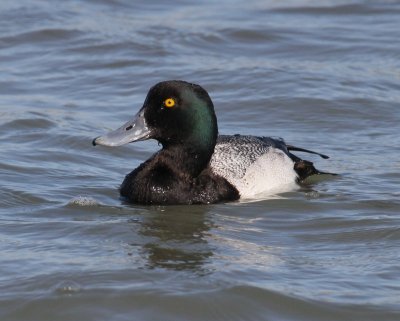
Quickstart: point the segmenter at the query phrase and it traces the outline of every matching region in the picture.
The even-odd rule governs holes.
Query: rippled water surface
[[[400,1],[196,1],[134,1],[122,0],[56,1],[1,0],[0,8],[0,320],[396,320],[400,320],[400,163],[399,159],[400,139]],[[140,107],[150,86],[165,79],[181,79],[200,84],[208,90],[216,107],[220,133],[243,133],[284,137],[288,143],[331,155],[328,161],[304,154],[322,170],[340,173],[338,178],[311,182],[310,186],[269,200],[201,206],[146,207],[125,204],[119,198],[118,187],[124,176],[159,148],[156,142],[148,141],[112,149],[91,146],[92,138],[117,127],[130,118]]]

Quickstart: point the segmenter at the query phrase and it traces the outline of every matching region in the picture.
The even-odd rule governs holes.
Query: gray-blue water
[[[1,0],[0,9],[0,320],[117,320],[400,320],[400,105],[400,1],[256,1],[133,1],[123,0],[57,1]],[[284,137],[288,143],[331,155],[329,160],[298,154],[314,162],[318,169],[340,173],[341,177],[312,183],[310,187],[258,202],[194,206],[151,207],[128,205],[119,200],[118,187],[124,176],[159,148],[156,142],[148,141],[112,149],[91,146],[92,138],[120,126],[139,109],[150,87],[160,80],[181,79],[200,84],[208,90],[215,104],[221,134],[241,133]]]

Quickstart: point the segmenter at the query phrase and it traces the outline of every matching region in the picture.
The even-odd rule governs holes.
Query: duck
[[[93,139],[92,144],[113,147],[144,140],[153,139],[157,140],[162,148],[126,176],[120,187],[121,198],[130,203],[149,205],[209,204],[255,198],[260,195],[272,195],[293,190],[310,176],[323,174],[336,175],[317,170],[311,162],[300,158],[291,152],[304,152],[318,155],[325,159],[330,157],[320,153],[286,144],[283,139],[278,138],[244,135],[219,135],[217,120],[213,103],[207,91],[199,85],[180,80],[170,80],[160,82],[150,88],[142,106],[133,118],[117,129]]]

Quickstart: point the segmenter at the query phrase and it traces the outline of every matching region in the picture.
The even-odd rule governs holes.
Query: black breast
[[[175,164],[171,164],[168,160],[163,159],[161,151],[125,177],[120,189],[121,196],[134,203],[145,204],[207,204],[227,201],[231,201],[239,199],[239,193],[235,187],[222,177],[214,174],[208,169],[203,170],[198,176],[194,177],[180,170]]]

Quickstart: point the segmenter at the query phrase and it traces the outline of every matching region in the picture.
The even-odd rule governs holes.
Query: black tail
[[[288,151],[296,151],[305,152],[307,153],[319,155],[320,157],[324,159],[328,159],[329,157],[329,156],[319,153],[305,149],[290,145],[286,145]]]
[[[314,166],[312,162],[305,160],[304,160],[289,152],[289,155],[294,162],[294,169],[298,175],[299,177],[299,181],[303,181],[304,180],[308,177],[314,175],[320,175],[324,174],[331,175],[338,175],[334,173],[323,172],[318,170],[314,167]],[[296,151],[305,152],[318,155],[324,159],[328,159],[329,157],[323,154],[304,149],[289,145],[287,145],[287,149],[290,151]]]

